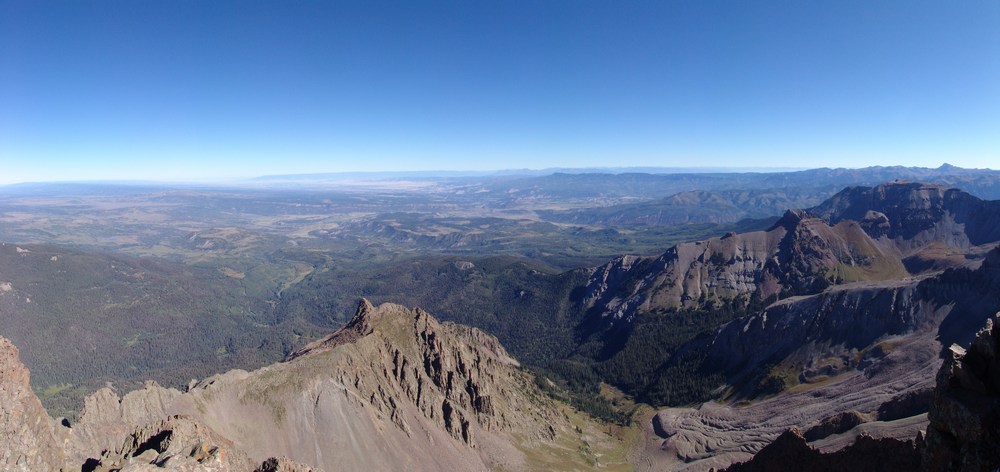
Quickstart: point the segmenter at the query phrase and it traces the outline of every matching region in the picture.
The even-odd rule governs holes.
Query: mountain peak
[[[347,324],[330,335],[310,343],[288,356],[287,361],[316,352],[326,351],[340,345],[350,344],[365,336],[372,334],[376,329],[395,316],[407,314],[410,310],[400,305],[385,303],[377,307],[363,297],[359,302],[355,314]],[[413,312],[418,315],[422,312],[418,309]]]
[[[788,209],[778,221],[777,220],[768,231],[772,230],[776,228],[783,227],[790,230],[799,224],[802,220],[816,217],[808,211],[803,209]]]

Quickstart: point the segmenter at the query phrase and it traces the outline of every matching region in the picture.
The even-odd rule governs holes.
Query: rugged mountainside
[[[624,256],[595,270],[588,284],[586,306],[601,316],[627,320],[637,313],[656,309],[674,310],[724,305],[737,299],[744,306],[753,300],[766,301],[797,294],[817,292],[836,282],[901,278],[906,272],[895,249],[868,236],[856,222],[845,222],[832,226],[804,211],[789,211],[768,231],[734,234],[699,242],[679,244],[655,259]]]
[[[929,397],[944,345],[968,342],[984,320],[1000,309],[1000,231],[1000,204],[934,185],[894,182],[867,189],[848,188],[822,205],[808,210],[789,211],[768,231],[737,234],[676,246],[658,258],[623,257],[592,271],[585,295],[591,339],[598,337],[617,351],[603,351],[597,368],[612,374],[632,365],[655,365],[640,373],[637,391],[650,399],[676,405],[712,398],[719,399],[693,408],[669,408],[654,414],[647,457],[664,468],[700,470],[746,459],[790,428],[810,428],[810,445],[828,452],[850,445],[861,431],[877,438],[910,439],[927,424]],[[671,336],[707,318],[719,323],[678,346]]]
[[[789,297],[729,322],[716,331],[681,348],[681,352],[704,352],[698,371],[707,376],[718,372],[724,380],[726,403],[709,402],[697,408],[674,408],[661,411],[654,418],[665,462],[676,468],[722,467],[735,460],[744,460],[792,427],[804,428],[814,425],[809,444],[826,453],[848,446],[862,432],[873,436],[912,439],[918,430],[926,428],[929,396],[945,345],[970,342],[979,326],[1000,309],[1000,246],[983,253],[971,245],[992,238],[989,226],[954,222],[967,217],[996,219],[1000,212],[983,202],[979,212],[989,212],[985,216],[963,215],[960,204],[930,220],[919,217],[927,201],[921,195],[947,195],[938,188],[907,184],[891,184],[871,194],[891,195],[900,187],[909,189],[904,195],[915,211],[901,211],[901,204],[883,205],[889,215],[914,222],[893,233],[891,222],[878,240],[892,243],[901,253],[917,249],[912,242],[922,238],[925,244],[955,244],[969,249],[970,259],[952,269],[896,280],[862,281],[837,285],[817,293]],[[850,418],[858,424],[834,427],[842,418]],[[827,212],[829,218],[837,220],[837,212]],[[972,361],[979,366],[993,361]],[[755,400],[740,404],[739,399]]]
[[[787,299],[724,326],[711,340],[708,347],[708,362],[724,369],[732,380],[766,363],[797,363],[803,379],[833,375],[871,363],[872,356],[883,357],[892,346],[876,351],[870,351],[880,340],[923,332],[935,337],[943,344],[968,342],[976,327],[1000,306],[1000,248],[994,248],[976,266],[951,269],[937,276],[875,283],[845,284],[815,295]]]
[[[730,322],[709,338],[693,343],[686,348],[708,350],[702,372],[722,372],[733,397],[726,403],[709,402],[697,408],[674,408],[661,411],[655,417],[663,460],[676,468],[723,467],[732,461],[745,460],[791,427],[803,428],[836,421],[836,417],[854,412],[859,419],[870,419],[844,431],[833,429],[810,438],[812,445],[826,451],[843,448],[863,431],[875,437],[913,438],[918,430],[927,428],[928,395],[941,364],[942,345],[970,342],[978,328],[1000,308],[1000,248],[995,249],[975,268],[955,268],[933,277],[886,282],[853,284],[837,287],[819,294],[785,300],[757,313]],[[745,404],[733,401],[741,396],[769,395]]]
[[[657,258],[624,256],[594,270],[587,287],[586,304],[592,315],[614,320],[657,309],[668,310],[690,309],[736,302],[745,305],[754,300],[765,302],[789,296],[816,293],[833,284],[863,281],[900,279],[909,274],[902,260],[930,247],[968,251],[970,247],[1000,240],[1000,220],[991,216],[1000,213],[1000,202],[984,201],[963,192],[930,184],[893,182],[872,188],[848,188],[819,206],[808,210],[789,211],[768,231],[733,234],[694,243],[679,244]]]
[[[17,431],[16,436],[3,436],[2,459],[25,470],[55,470],[62,466],[90,470],[143,470],[137,464],[159,464],[182,470],[248,470],[258,464],[261,470],[286,470],[293,461],[323,470],[519,470],[556,461],[564,467],[581,468],[598,458],[579,453],[586,448],[579,429],[542,393],[495,338],[475,329],[438,321],[422,310],[387,304],[375,307],[363,300],[353,320],[339,331],[292,354],[287,361],[250,372],[235,370],[191,384],[185,392],[150,384],[121,398],[108,387],[89,396],[77,425],[56,426],[27,387],[27,371],[16,359],[16,351],[6,340],[0,345],[4,401],[1,428]],[[281,463],[270,457],[287,457]]]

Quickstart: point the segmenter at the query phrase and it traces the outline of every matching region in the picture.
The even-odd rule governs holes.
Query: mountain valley
[[[997,198],[998,173],[945,167],[937,169],[875,168],[865,171],[825,170],[768,174],[643,174],[389,180],[325,191],[326,181],[308,181],[303,190],[80,186],[71,188],[19,187],[0,194],[0,326],[6,343],[4,388],[19,406],[3,411],[8,430],[16,432],[21,453],[0,458],[25,470],[140,470],[143,463],[193,470],[459,469],[464,470],[709,470],[748,460],[772,442],[829,453],[848,450],[861,433],[883,441],[911,441],[934,420],[935,379],[952,344],[967,346],[1000,308],[1000,202],[940,184],[964,183],[984,197]]]

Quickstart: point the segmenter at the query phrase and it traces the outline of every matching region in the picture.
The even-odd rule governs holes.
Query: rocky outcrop
[[[942,343],[968,343],[979,327],[1000,308],[1000,247],[989,252],[978,267],[953,268],[931,278],[858,284],[836,287],[817,295],[792,298],[725,325],[705,343],[693,343],[685,349],[706,349],[707,361],[703,368],[727,374],[728,386],[735,397],[756,398],[748,405],[724,405],[712,402],[693,408],[676,408],[658,412],[663,449],[682,463],[718,466],[745,459],[791,427],[806,427],[828,417],[853,410],[878,420],[860,424],[854,430],[819,440],[824,448],[849,444],[860,431],[880,437],[912,438],[918,430],[926,428],[927,394],[941,365]],[[766,392],[757,391],[761,377],[782,381],[780,388]]]
[[[772,443],[760,451],[751,461],[735,464],[724,470],[731,472],[762,472],[786,470],[793,466],[796,470],[805,470],[822,472],[853,471],[889,472],[894,471],[914,471],[920,467],[920,455],[918,451],[918,441],[902,441],[890,438],[876,439],[866,435],[859,436],[855,443],[839,451],[831,453],[823,453],[810,447],[803,436],[797,430],[793,429],[781,435]]]
[[[12,471],[58,471],[65,465],[65,457],[62,449],[65,439],[65,435],[61,428],[48,415],[31,389],[29,383],[29,372],[19,359],[18,351],[9,340],[0,337],[0,469]]]
[[[72,426],[73,440],[71,454],[76,462],[94,458],[102,451],[112,451],[121,446],[121,438],[134,432],[137,427],[156,423],[168,417],[166,410],[168,404],[180,395],[179,390],[162,388],[154,382],[148,380],[142,389],[130,392],[120,398],[117,392],[109,387],[103,388],[86,397],[78,422]]]
[[[984,201],[960,190],[933,184],[900,181],[896,181],[872,187],[848,187],[810,211],[834,224],[847,220],[860,221],[867,232],[874,238],[886,238],[894,241],[904,254],[933,242],[939,242],[951,247],[963,249],[1000,240],[1000,221],[995,217],[1000,211],[1000,201]]]
[[[413,405],[427,421],[431,421],[468,445],[475,445],[473,422],[485,431],[509,431],[525,426],[511,411],[516,409],[539,418],[551,413],[543,410],[534,402],[519,403],[526,379],[517,369],[519,363],[506,352],[495,338],[476,329],[449,323],[441,323],[422,310],[387,304],[376,308],[364,299],[351,323],[327,338],[313,343],[290,356],[292,360],[317,356],[344,346],[364,347],[370,362],[370,370],[347,369],[340,373],[342,382],[356,387],[363,398],[367,398],[378,412],[388,416],[398,428],[410,435],[412,429],[402,412],[401,401]],[[550,439],[554,433],[544,427],[539,434]]]
[[[281,456],[325,470],[387,470],[404,468],[414,470],[481,470],[496,467],[519,469],[525,456],[515,446],[524,442],[548,442],[559,432],[573,430],[495,339],[478,330],[449,323],[441,323],[422,310],[387,304],[376,307],[362,300],[353,319],[341,329],[291,355],[287,361],[252,372],[235,371],[199,382],[166,406],[167,413],[189,416],[230,439],[255,461]]]
[[[182,471],[221,472],[233,472],[251,470],[256,464],[252,463],[245,453],[236,448],[231,441],[220,436],[209,428],[188,418],[175,416],[139,428],[127,436],[119,446],[103,453],[100,459],[89,459],[85,468],[95,472],[114,471],[124,472],[163,469]]]
[[[254,472],[320,472],[319,469],[315,469],[309,466],[284,458],[269,458],[262,463]]]
[[[867,415],[854,411],[849,411],[825,418],[802,433],[806,441],[813,441],[827,437],[831,435],[844,433],[861,424],[872,420]]]
[[[994,470],[1000,467],[1000,314],[978,333],[967,350],[955,345],[948,350],[944,364],[938,373],[923,456],[925,470],[973,471]]]
[[[877,419],[880,421],[892,421],[918,415],[929,411],[932,400],[933,392],[933,388],[928,388],[921,390],[915,390],[896,397],[880,405],[877,411]]]

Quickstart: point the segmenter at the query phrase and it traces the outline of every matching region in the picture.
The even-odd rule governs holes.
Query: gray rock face
[[[729,471],[777,470],[790,463],[807,470],[852,471],[856,470],[988,471],[1000,469],[1000,360],[1000,312],[977,333],[967,349],[954,344],[947,350],[946,359],[937,373],[926,436],[919,433],[913,441],[874,440],[864,435],[858,436],[852,445],[832,453],[823,453],[807,446],[805,437],[794,430],[787,431],[761,450],[749,461],[729,467]],[[852,414],[836,416],[834,423],[841,423]]]
[[[85,398],[85,403],[78,422],[73,427],[72,456],[77,463],[95,457],[103,450],[113,451],[120,447],[122,438],[134,432],[137,427],[152,424],[167,418],[166,408],[168,404],[180,395],[179,390],[163,388],[150,380],[142,389],[127,393],[122,399],[112,388],[104,387]]]
[[[954,344],[948,351],[944,364],[938,374],[923,457],[924,470],[989,471],[1000,468],[1000,314],[993,319],[988,321],[986,327],[979,332],[967,350]]]
[[[825,368],[817,367],[806,375],[835,375],[871,360],[856,354],[883,337],[908,333],[922,324],[941,320],[945,314],[934,307],[919,303],[918,282],[911,281],[838,287],[816,295],[790,299],[771,305],[762,312],[739,319],[724,326],[714,338],[709,346],[708,355],[709,363],[731,376],[734,382],[739,382],[741,375],[749,374],[758,366],[769,363],[776,364],[793,355],[809,353],[814,357],[843,357],[841,364],[826,364]]]

